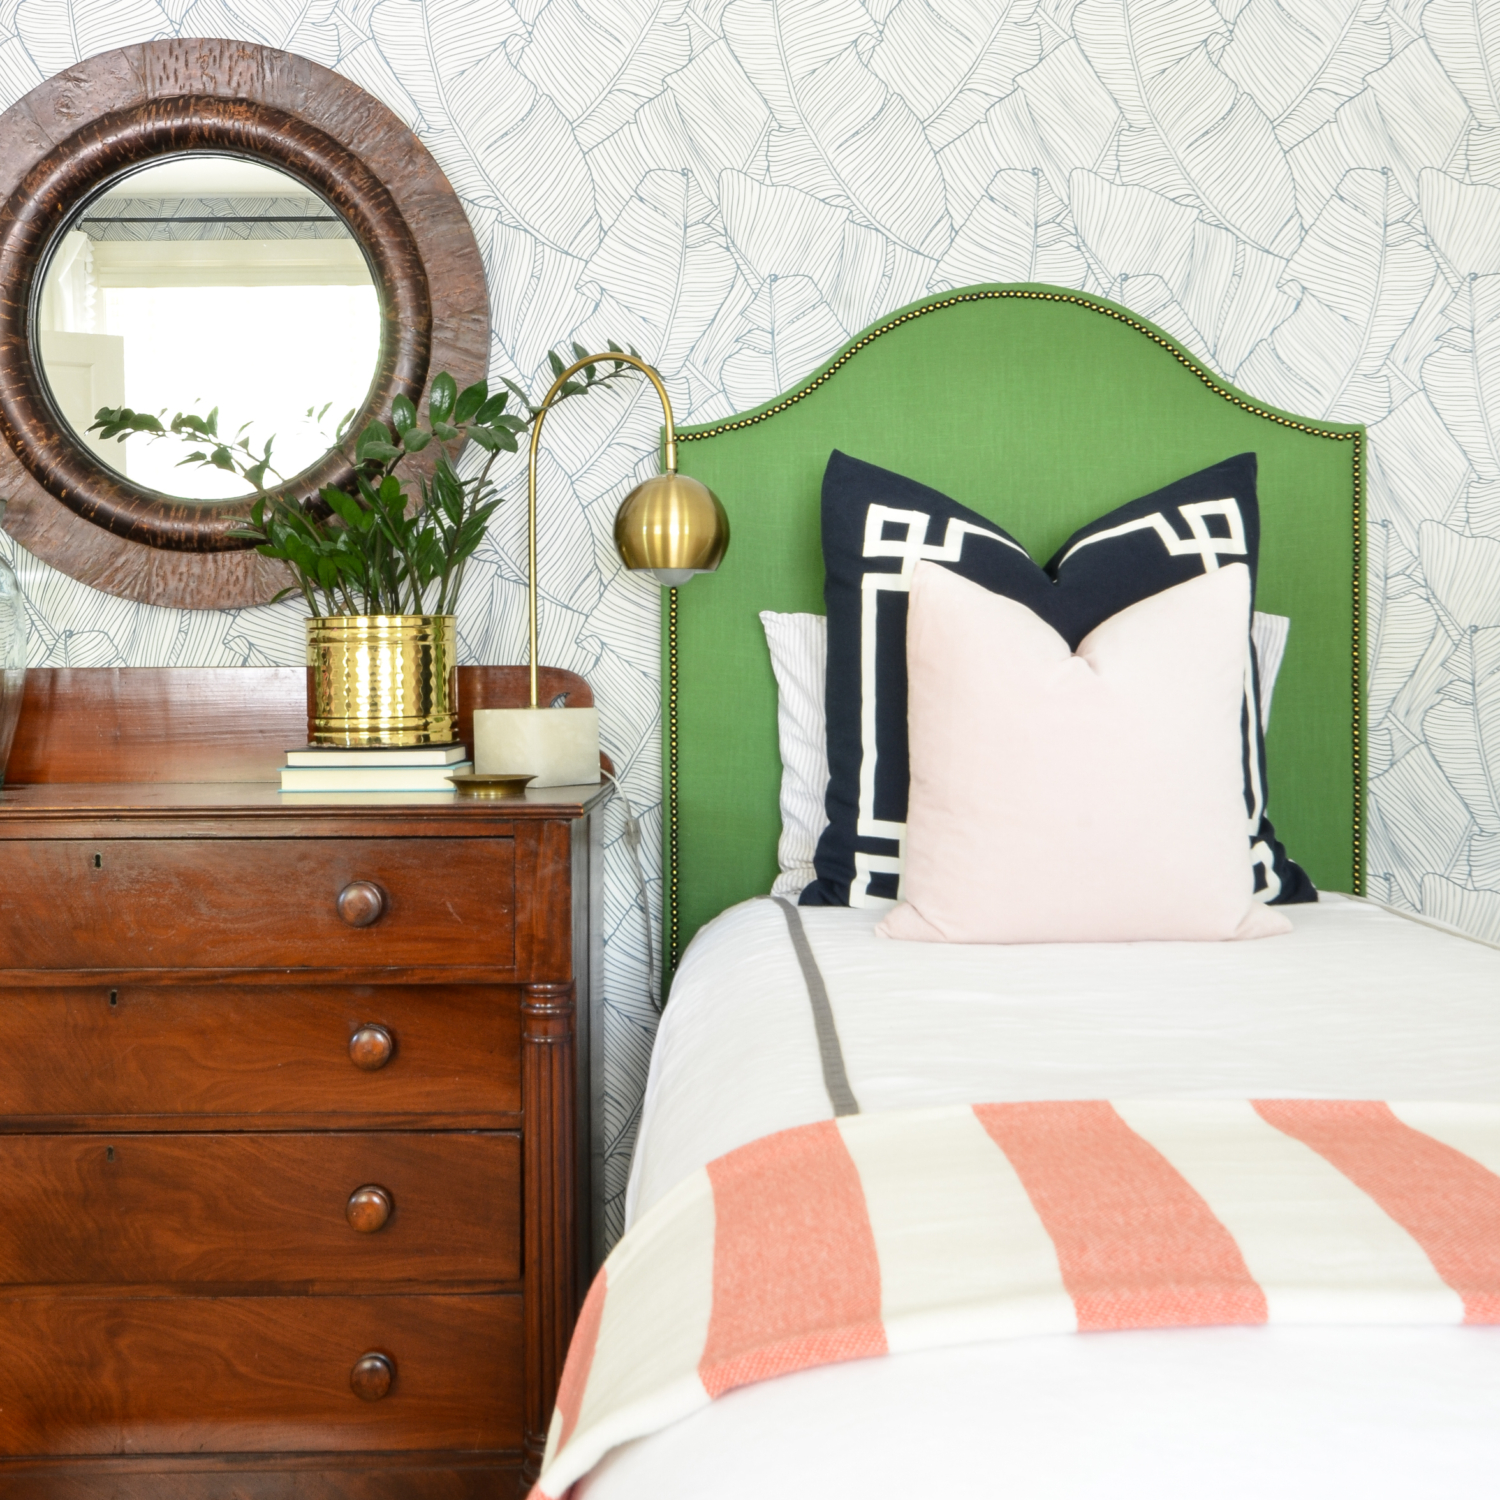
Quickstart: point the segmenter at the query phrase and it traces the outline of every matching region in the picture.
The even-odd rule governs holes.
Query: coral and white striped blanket
[[[614,1446],[667,1426],[736,1387],[808,1367],[909,1350],[1044,1333],[1218,1324],[1500,1324],[1500,1106],[1273,1100],[990,1104],[861,1115],[786,1130],[728,1153],[682,1182],[625,1236],[597,1277],[579,1316],[534,1500],[558,1499]]]

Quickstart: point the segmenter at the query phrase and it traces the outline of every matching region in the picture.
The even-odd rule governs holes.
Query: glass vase
[[[4,556],[0,554],[0,785],[4,784],[5,772],[12,746],[23,694],[27,655],[27,617],[25,603],[16,573]],[[4,502],[0,500],[0,519],[4,513]]]

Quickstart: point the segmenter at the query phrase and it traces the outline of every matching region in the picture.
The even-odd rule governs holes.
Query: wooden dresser
[[[288,803],[272,781],[283,749],[306,738],[301,670],[33,672],[0,807],[0,1495],[7,1500],[511,1500],[536,1471],[578,1297],[591,1269],[589,1011],[598,965],[600,788],[537,792],[520,802]],[[516,669],[463,669],[463,709],[522,702]],[[548,689],[591,702],[582,679],[549,672]]]

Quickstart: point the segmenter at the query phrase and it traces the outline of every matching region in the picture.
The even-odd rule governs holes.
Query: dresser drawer
[[[512,1294],[491,1296],[183,1298],[174,1300],[66,1297],[0,1299],[0,1452],[6,1455],[436,1449],[516,1450],[521,1444],[521,1300]],[[394,1368],[394,1381],[383,1399],[363,1401],[350,1386],[354,1365],[370,1352],[382,1354]]]
[[[507,968],[514,964],[514,843],[508,838],[316,839],[0,840],[0,967],[28,969],[156,969],[462,965]]]
[[[0,988],[0,1117],[27,1120],[48,1117],[166,1115],[476,1115],[519,1112],[520,991],[496,986],[141,986],[122,981],[75,988]]]
[[[0,1136],[0,1285],[257,1289],[346,1289],[418,1283],[440,1289],[519,1280],[520,1273],[520,1136],[501,1133],[373,1133]]]

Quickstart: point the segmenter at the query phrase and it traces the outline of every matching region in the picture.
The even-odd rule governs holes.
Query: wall
[[[930,291],[982,280],[1043,280],[1100,292],[1138,309],[1252,394],[1304,414],[1370,423],[1371,889],[1382,897],[1500,939],[1500,0],[1247,0],[565,0],[4,0],[0,5],[0,103],[87,54],[160,35],[232,35],[300,52],[339,70],[384,100],[422,135],[465,201],[490,271],[496,371],[538,388],[547,349],[565,340],[631,343],[658,363],[687,419],[702,421],[769,399],[881,313]],[[657,590],[620,573],[607,533],[626,480],[651,469],[660,417],[638,388],[571,406],[552,420],[544,476],[544,660],[586,673],[604,710],[606,744],[658,837]],[[94,593],[22,557],[38,664],[297,662],[302,624],[293,608],[203,614],[145,609]],[[607,909],[610,1191],[615,1221],[653,1028],[635,881],[612,813]],[[507,505],[468,578],[460,622],[466,660],[512,662],[523,654],[522,515]]]

